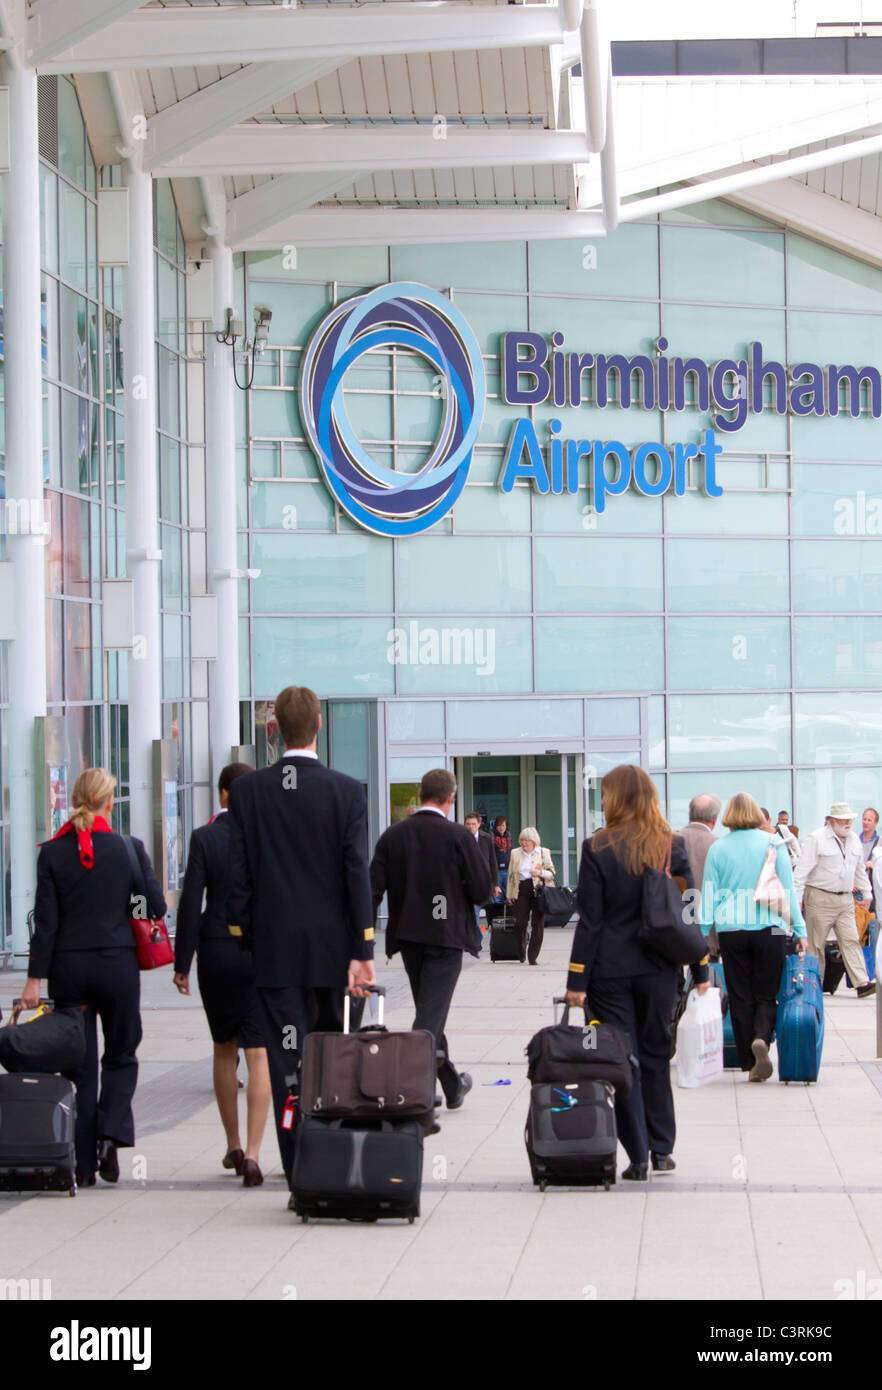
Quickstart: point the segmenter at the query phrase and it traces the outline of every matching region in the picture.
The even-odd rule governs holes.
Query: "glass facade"
[[[655,355],[661,337],[671,355],[715,361],[745,358],[761,342],[764,361],[873,364],[882,310],[882,272],[720,204],[620,228],[588,257],[579,242],[325,251],[238,257],[246,315],[259,303],[272,308],[271,342],[240,420],[240,552],[261,575],[241,593],[249,650],[243,699],[266,700],[288,681],[312,681],[325,697],[378,697],[392,756],[384,775],[392,782],[453,751],[450,742],[518,741],[518,729],[541,725],[541,738],[568,738],[568,709],[589,695],[601,730],[628,706],[640,713],[632,729],[675,823],[683,823],[691,794],[749,789],[773,812],[786,807],[803,828],[820,824],[831,796],[858,796],[849,768],[859,764],[867,798],[882,776],[882,750],[873,713],[882,654],[882,452],[864,388],[857,412],[821,418],[777,414],[766,378],[763,409],[751,411],[738,431],[717,431],[719,497],[705,496],[696,469],[683,495],[644,496],[630,489],[596,512],[587,485],[587,462],[574,495],[542,494],[527,480],[499,490],[504,450],[516,417],[530,416],[544,447],[548,420],[560,420],[562,438],[697,442],[713,419],[688,392],[683,412],[618,407],[616,396],[607,404],[508,406],[499,395],[500,334],[509,330],[564,334],[564,351]],[[394,540],[361,530],[333,500],[306,440],[297,394],[299,362],[315,327],[333,304],[374,285],[413,278],[449,295],[478,337],[488,378],[488,402],[466,487],[452,512],[426,533]],[[437,379],[408,349],[383,347],[364,355],[345,377],[344,399],[352,430],[377,464],[410,471],[426,458],[442,416]],[[589,727],[575,735],[588,763],[596,765]],[[449,727],[439,730],[444,698]]]

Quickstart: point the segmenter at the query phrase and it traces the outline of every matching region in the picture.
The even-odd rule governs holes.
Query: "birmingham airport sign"
[[[314,332],[301,365],[301,405],[306,432],[333,496],[356,522],[378,535],[407,536],[427,530],[451,510],[465,486],[486,402],[484,362],[476,336],[457,306],[432,288],[412,282],[395,282],[349,299],[331,309]],[[750,414],[813,416],[860,415],[864,386],[873,418],[882,416],[882,382],[878,368],[766,361],[761,342],[751,343],[746,357],[709,363],[699,358],[668,355],[669,341],[659,336],[653,356],[568,351],[562,333],[502,332],[498,364],[502,399],[510,406],[577,408],[584,404],[671,413],[695,410],[711,418],[698,443],[649,441],[630,448],[616,439],[563,438],[561,421],[552,417],[539,427],[528,415],[512,420],[499,481],[500,491],[510,493],[518,481],[530,483],[539,494],[573,494],[579,491],[580,464],[586,458],[591,501],[596,512],[603,513],[609,500],[631,489],[645,496],[684,495],[691,461],[700,469],[702,491],[710,498],[722,496],[715,469],[722,448],[715,435],[739,432]],[[440,380],[444,410],[440,431],[426,461],[413,473],[401,473],[370,457],[349,422],[344,397],[344,374],[366,351],[392,347],[406,348],[423,357]]]

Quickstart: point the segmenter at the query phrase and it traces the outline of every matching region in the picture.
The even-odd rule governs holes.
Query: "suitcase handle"
[[[569,1019],[569,1012],[572,1007],[577,1007],[568,1003],[565,996],[557,996],[553,998],[553,1006],[556,1010],[557,1005],[562,1005],[561,1023],[568,1023]],[[581,1006],[586,1024],[590,1023],[587,1001]],[[592,1021],[597,1022],[597,1020]]]
[[[386,990],[384,986],[373,985],[360,987],[367,993],[377,995],[379,1000],[378,1019],[378,1026],[383,1027],[385,998]],[[344,993],[343,1032],[348,1035],[350,1029],[350,995],[348,991]]]

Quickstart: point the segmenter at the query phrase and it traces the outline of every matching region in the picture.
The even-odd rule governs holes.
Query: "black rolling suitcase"
[[[490,962],[503,961],[520,961],[520,951],[518,933],[515,927],[515,919],[513,915],[507,915],[494,922],[490,930]]]
[[[544,1191],[547,1184],[604,1186],[607,1190],[616,1180],[617,1133],[614,1109],[614,1092],[612,1086],[603,1082],[563,1082],[532,1085],[525,1135],[525,1139],[533,1181]]]
[[[74,1135],[76,1114],[75,1092],[72,1084],[57,1075],[0,1074],[0,1191],[67,1191],[72,1196],[76,1195]]]
[[[835,993],[845,973],[845,966],[838,943],[834,941],[827,941],[825,945],[825,954],[823,988],[823,992],[831,994]]]
[[[423,1156],[423,1127],[418,1121],[365,1121],[327,1120],[305,1116],[298,1127],[292,1184],[296,1212],[305,1223],[312,1216],[372,1222],[380,1218],[407,1218],[411,1223],[419,1214]]]

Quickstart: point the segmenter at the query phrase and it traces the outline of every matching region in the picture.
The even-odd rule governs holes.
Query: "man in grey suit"
[[[721,807],[721,800],[712,794],[701,794],[691,800],[689,806],[689,824],[677,833],[683,836],[696,890],[701,891],[705,861],[709,850],[715,839],[713,832]],[[710,951],[715,955],[719,955],[719,946],[714,928],[708,934]]]

